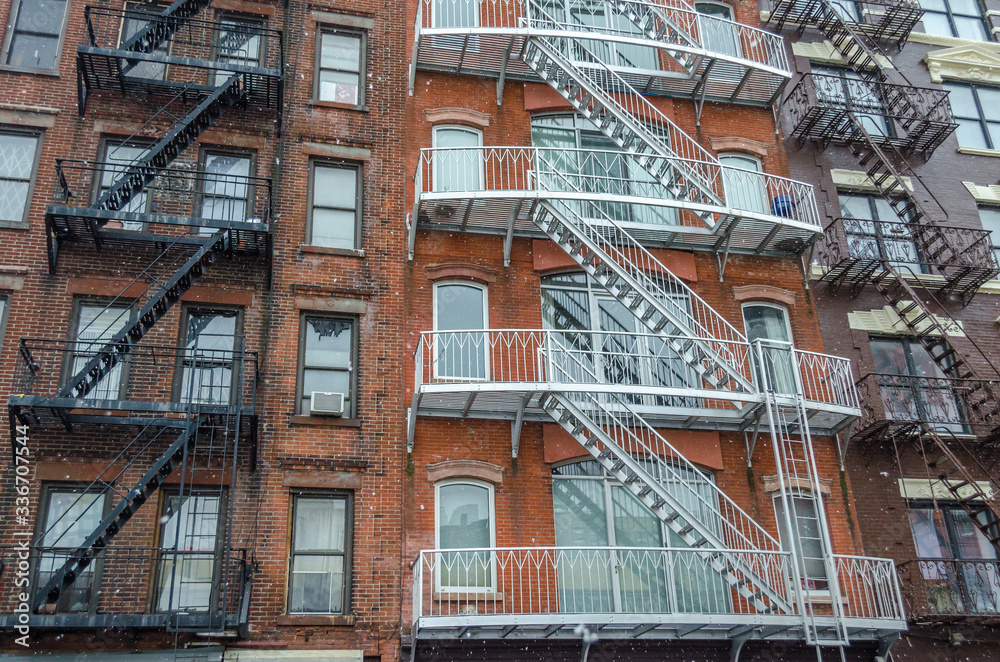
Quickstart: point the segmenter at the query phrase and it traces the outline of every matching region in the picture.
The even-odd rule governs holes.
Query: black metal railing
[[[946,241],[950,250],[944,254],[957,258],[957,264],[950,264],[935,258],[934,253],[939,246],[922,246],[925,234],[917,226],[897,221],[878,221],[850,218],[838,218],[825,228],[823,238],[818,247],[816,258],[820,265],[835,268],[844,263],[869,260],[908,266],[917,273],[944,273],[948,267],[973,266],[985,269],[998,268],[989,231],[951,226],[936,226],[934,236],[935,242]]]
[[[247,548],[234,548],[196,552],[166,548],[111,545],[102,551],[88,568],[61,597],[59,603],[46,605],[39,613],[29,615],[32,627],[202,627],[217,629],[239,625],[252,576]],[[18,594],[25,588],[15,582],[26,579],[31,590],[43,586],[50,571],[60,566],[73,552],[73,548],[30,546],[27,550],[14,546],[0,547],[0,627],[17,625]]]
[[[840,0],[770,0],[765,4],[770,14],[768,24],[780,29],[786,25],[793,26],[829,23],[828,17],[831,13],[856,32],[864,35],[882,45],[902,48],[912,30],[922,17],[923,10],[917,0],[890,0],[862,1]]]
[[[898,566],[908,615],[919,618],[938,616],[975,616],[1000,619],[1000,560],[988,560],[920,559],[903,563]]]
[[[201,340],[200,345],[192,348],[143,344],[132,346],[89,392],[84,393],[74,390],[71,380],[105,345],[101,340],[74,341],[22,338],[18,347],[19,359],[16,363],[13,389],[18,403],[100,409],[136,408],[136,403],[166,403],[156,410],[189,411],[193,406],[202,411],[228,412],[237,407],[254,410],[258,376],[258,357],[256,352],[214,348],[225,345],[240,346],[242,339],[229,336]]]
[[[90,207],[104,189],[127,169],[128,164],[96,161],[56,159],[56,183],[53,190],[49,213],[87,217],[95,215],[125,229],[141,230],[151,225],[175,225],[204,228],[203,234],[211,234],[219,228],[232,228],[255,232],[270,232],[272,217],[272,187],[270,178],[228,174],[223,172],[189,169],[178,167],[160,169],[156,177],[121,210],[100,212]]]

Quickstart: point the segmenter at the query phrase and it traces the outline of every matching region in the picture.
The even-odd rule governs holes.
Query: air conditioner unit
[[[325,392],[311,391],[310,410],[310,415],[339,416],[343,416],[344,412],[344,394],[336,392]]]

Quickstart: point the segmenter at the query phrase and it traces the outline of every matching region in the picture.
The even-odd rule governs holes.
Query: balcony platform
[[[601,216],[610,218],[643,245],[709,252],[788,257],[800,257],[822,234],[812,186],[789,179],[726,166],[710,168],[725,203],[717,206],[684,199],[647,175],[631,153],[580,150],[556,150],[512,147],[486,148],[424,149],[415,179],[416,193],[410,224],[409,246],[412,257],[417,229],[501,235],[507,239],[507,251],[511,237],[546,238],[533,219],[538,205],[548,200],[566,200],[599,224]],[[561,160],[578,153],[580,162],[598,169],[582,174],[565,171]],[[466,172],[444,183],[444,173]],[[468,176],[469,169],[479,168],[481,176]]]
[[[465,16],[474,14],[478,19],[475,27],[443,27],[435,24],[431,0],[422,0],[418,6],[409,86],[412,94],[417,69],[522,81],[540,81],[537,75],[521,60],[527,39],[538,38],[548,41],[600,43],[607,52],[606,62],[635,88],[645,94],[770,107],[792,76],[781,37],[757,28],[657,2],[628,2],[628,10],[641,15],[651,8],[667,17],[684,36],[656,39],[640,31],[622,13],[616,27],[606,27],[604,13],[583,17],[586,8],[576,10],[566,24],[529,1],[457,0],[450,9],[437,11],[456,14],[455,21],[443,16],[437,22],[466,23]],[[616,60],[628,61],[629,55],[644,60],[632,66],[618,66]],[[677,60],[683,59],[690,63],[686,69]]]
[[[882,45],[901,49],[905,44],[911,32],[923,15],[923,11],[917,0],[875,0],[857,4],[859,15],[851,15],[845,5],[827,0],[772,0],[767,3],[767,19],[765,23],[780,32],[785,26],[794,27],[801,32],[805,27],[827,21],[830,14],[837,16],[855,33]]]

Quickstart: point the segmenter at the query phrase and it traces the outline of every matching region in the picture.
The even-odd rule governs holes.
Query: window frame
[[[317,23],[316,30],[312,100],[324,104],[334,104],[340,107],[359,109],[367,109],[367,70],[368,58],[367,54],[368,38],[368,29],[325,23]],[[324,34],[337,34],[357,37],[359,41],[358,84],[357,101],[353,104],[320,98],[320,81],[322,71],[342,71],[342,70],[322,67],[322,40]]]
[[[489,321],[489,285],[475,281],[447,279],[434,282],[432,288],[432,329],[434,336],[433,379],[441,378],[453,381],[489,381],[491,376],[490,353],[488,345]],[[483,327],[482,331],[484,338],[482,352],[484,367],[483,377],[479,378],[452,376],[441,374],[439,357],[443,356],[442,351],[439,347],[439,332],[448,333],[449,330],[440,331],[439,326],[439,309],[438,292],[440,287],[465,286],[480,290],[483,294]],[[472,330],[468,333],[476,333],[478,330]]]
[[[0,356],[2,356],[3,344],[5,336],[6,328],[10,312],[11,302],[13,297],[11,291],[4,290],[0,290],[0,299],[3,303],[3,309],[0,313]]]
[[[954,87],[964,87],[970,90],[976,108],[977,118],[958,114],[955,110],[954,104],[951,105],[955,120],[974,121],[978,123],[979,129],[983,136],[986,147],[976,147],[961,144],[957,129],[955,133],[956,141],[959,141],[959,149],[986,149],[994,151],[1000,150],[1000,144],[995,144],[990,132],[990,122],[1000,128],[1000,120],[988,120],[984,113],[979,91],[984,88],[993,90],[1000,94],[1000,86],[987,85],[966,81],[944,80],[943,88],[950,92],[949,86]]]
[[[359,381],[358,377],[360,353],[359,330],[359,316],[331,314],[315,311],[302,310],[299,316],[298,347],[297,354],[295,400],[293,410],[293,416],[312,416],[307,410],[299,414],[299,407],[302,406],[305,363],[305,344],[307,329],[306,319],[311,317],[350,322],[352,335],[351,342],[351,365],[349,369],[350,402],[350,410],[346,409],[340,420],[358,419],[359,403]]]
[[[353,579],[353,551],[355,512],[354,508],[355,494],[354,490],[325,490],[304,488],[295,490],[290,493],[288,550],[286,562],[286,581],[285,614],[300,616],[316,615],[323,616],[346,616],[351,615]],[[343,555],[344,561],[344,573],[342,595],[342,610],[338,612],[321,612],[291,611],[292,594],[292,581],[294,562],[297,555],[335,557],[337,553],[299,552],[295,551],[295,520],[299,498],[345,500],[344,547]]]
[[[950,0],[941,0],[945,7],[943,12],[936,9],[929,9],[919,2],[924,14],[921,18],[921,26],[925,34],[952,38],[983,43],[991,43],[990,37],[991,33],[989,24],[987,20],[986,7],[978,0],[973,0],[974,5],[979,9],[978,17],[966,14],[958,14],[952,9]],[[966,19],[978,18],[985,35],[985,39],[972,39],[968,37],[959,35],[955,19],[956,15]],[[951,34],[944,35],[927,31],[927,25],[923,18],[927,13],[945,17],[949,27]]]
[[[73,345],[73,349],[67,347],[63,364],[60,384],[65,385],[73,374],[72,366],[77,354],[75,345],[78,341],[80,318],[83,308],[88,306],[105,308],[111,305],[115,301],[83,296],[73,298],[67,338]],[[121,363],[122,369],[118,391],[118,399],[125,399],[128,384],[130,361],[126,359]],[[120,307],[125,310],[129,311],[129,316],[135,312],[135,302],[127,299]]]
[[[745,312],[747,308],[759,307],[775,309],[782,312],[789,341],[794,347],[794,336],[788,307],[771,301],[761,300],[750,300],[742,303],[740,307],[744,326],[744,332],[749,339],[747,320]]]
[[[439,145],[438,134],[447,131],[457,131],[476,136],[477,140],[477,146],[462,149],[475,149],[480,150],[474,160],[478,166],[478,171],[476,175],[480,190],[485,190],[486,185],[485,172],[485,159],[484,134],[482,129],[459,124],[439,124],[432,127],[432,148],[435,156],[432,164],[431,191],[436,192],[446,192],[451,189],[442,188],[443,183],[439,178],[438,172],[440,168],[439,164],[448,152],[437,152],[438,148],[444,150],[448,149]],[[462,191],[464,188],[458,187],[454,191]]]
[[[155,16],[161,14],[170,4],[169,0],[126,0],[123,4],[124,12],[145,13]],[[146,60],[140,60],[139,67],[143,64],[152,65],[162,64],[162,77],[151,78],[151,80],[165,81],[169,79],[171,63],[162,63]],[[116,48],[125,40],[125,29],[129,20],[136,20],[126,15],[120,25]],[[174,43],[172,38],[167,41],[166,50],[155,49],[152,54],[171,56]],[[124,75],[127,79],[132,72]]]
[[[981,204],[977,204],[977,211],[979,215],[980,222],[984,230],[990,233],[989,239],[998,263],[1000,265],[1000,205]],[[983,221],[983,210],[987,210],[993,214],[997,214],[997,229],[993,230],[988,229]],[[1000,277],[998,275],[995,279]]]
[[[187,344],[186,339],[191,311],[198,310],[224,312],[236,312],[233,345],[234,361],[230,364],[231,376],[228,405],[243,405],[234,401],[237,390],[237,378],[243,379],[243,364],[236,356],[237,350],[237,342],[243,335],[243,328],[245,312],[243,306],[204,304],[191,302],[182,304],[177,345],[178,349],[172,382],[171,395],[171,401],[176,404],[184,404],[182,400],[185,365],[185,352]],[[219,403],[201,403],[205,406],[226,406]]]
[[[28,180],[28,187],[23,211],[20,219],[14,219],[10,220],[0,219],[0,227],[13,228],[28,228],[30,224],[30,215],[38,174],[43,143],[44,131],[39,129],[24,128],[8,125],[0,125],[0,140],[5,135],[31,136],[35,138],[35,151],[31,168],[31,173]],[[21,181],[23,180],[6,179],[3,181]]]
[[[799,555],[802,562],[801,572],[803,572],[802,581],[807,581],[811,579],[805,576],[804,556],[802,554],[801,549],[797,551],[791,548],[786,549],[784,536],[793,532],[786,530],[786,521],[778,516],[778,504],[782,503],[782,509],[785,508],[785,500],[782,496],[782,490],[772,492],[772,506],[779,535],[778,540],[783,551],[790,551]],[[790,503],[799,498],[807,500],[814,506],[814,517],[822,529],[822,523],[826,516],[827,505],[826,500],[813,494],[811,490],[800,488],[786,488],[787,498]],[[825,588],[801,586],[802,592],[813,597],[830,595],[829,586],[831,581],[826,563],[825,557],[823,561],[825,577],[821,580],[826,582]],[[798,529],[797,517],[787,511],[785,514],[796,529],[794,539],[789,543],[794,547],[797,540],[801,546],[801,533]],[[825,511],[822,514],[816,510],[817,506]],[[788,577],[790,584],[792,578]]]
[[[257,165],[257,151],[250,149],[230,149],[208,145],[202,146],[198,153],[197,170],[201,172],[207,172],[207,161],[210,156],[231,156],[249,159],[245,204],[245,212],[250,212],[256,198],[255,181]],[[206,196],[205,190],[207,181],[206,177],[200,176],[195,189],[192,213],[198,212],[198,218],[205,218],[201,215],[204,200]],[[210,226],[194,226],[189,230],[193,234],[199,234],[201,229],[212,230],[212,234],[218,229]],[[230,222],[246,222],[246,218]],[[236,198],[227,197],[226,199],[235,200]],[[218,198],[222,196],[212,196]]]
[[[93,488],[92,484],[76,481],[42,481],[38,503],[39,508],[36,515],[34,540],[41,541],[43,535],[50,525],[47,520],[52,493],[72,493],[79,494],[88,493],[101,494],[104,499],[101,518],[106,517],[113,507],[107,493]],[[63,590],[57,603],[56,613],[95,614],[100,601],[100,585],[103,577],[104,555],[98,555],[93,568],[94,576],[93,586],[94,590],[87,609],[83,611],[68,611],[67,600],[72,591]],[[39,576],[42,554],[34,550],[31,561],[31,576],[35,587],[42,585]],[[66,550],[74,550],[74,546],[67,546]]]
[[[72,0],[66,0],[66,3],[58,40],[56,45],[53,64],[52,68],[36,67],[27,67],[9,63],[11,48],[16,31],[16,25],[22,5],[32,0],[17,0],[10,3],[10,11],[7,22],[2,48],[2,59],[0,65],[0,69],[11,71],[21,71],[38,74],[59,75],[61,63],[61,57],[66,37],[69,16],[72,9]]]
[[[309,176],[307,188],[307,206],[305,244],[322,249],[338,252],[345,252],[349,254],[359,254],[363,249],[363,227],[365,194],[364,187],[364,163],[359,161],[322,159],[309,159]],[[313,237],[315,182],[315,174],[318,167],[334,168],[348,170],[352,169],[356,171],[355,219],[354,240],[354,246],[350,248],[317,245],[313,243]]]
[[[907,223],[894,213],[891,218],[882,218],[877,201],[885,199],[873,191],[869,191],[845,188],[837,188],[838,204],[838,213],[843,214],[841,200],[845,196],[864,199],[871,218],[839,217],[843,219],[872,223],[873,234],[861,233],[847,233],[847,239],[849,252],[852,235],[865,242],[874,241],[881,260],[892,256],[892,252],[886,244],[908,242],[916,261],[910,262],[886,260],[897,266],[902,265],[912,270],[916,276],[929,274],[929,266],[924,260],[920,245],[914,240],[912,236],[895,238],[887,236],[881,231],[882,224],[887,223],[908,227]],[[844,228],[846,234],[848,229],[845,222]]]
[[[100,164],[107,164],[109,151],[121,147],[139,148],[147,150],[156,143],[152,140],[141,138],[117,136],[113,134],[105,134],[100,136],[96,161]],[[94,205],[102,194],[103,185],[102,181],[106,170],[103,166],[95,175],[91,183],[90,204]],[[150,214],[152,207],[152,196],[147,186],[139,195],[145,195],[145,203],[140,211],[133,213]],[[148,228],[148,223],[144,221],[120,221],[124,227],[124,223],[139,223],[141,227],[130,231],[137,232],[145,232]]]
[[[261,68],[266,66],[267,50],[267,40],[263,31],[267,29],[267,21],[264,17],[223,10],[217,10],[213,18],[214,22],[222,23],[226,22],[249,25],[259,28],[262,32],[259,38],[259,43],[255,65],[249,65],[245,61],[239,66]],[[222,55],[219,40],[223,31],[219,30],[213,37],[210,52],[211,61],[219,62]],[[219,73],[228,72],[230,76],[235,72],[224,69],[215,69],[207,71],[209,84],[217,87],[222,82],[218,80]]]
[[[978,561],[995,561],[1000,565],[1000,551],[993,559],[977,557],[973,558],[960,556],[960,548],[957,542],[958,538],[954,516],[955,512],[965,513],[957,501],[944,499],[916,498],[909,498],[907,502],[907,510],[918,509],[924,510],[929,509],[933,511],[936,507],[941,511],[946,532],[948,537],[947,546],[950,556],[946,558],[920,557],[912,522],[908,522],[913,541],[916,558],[930,560],[944,560],[973,562]],[[995,518],[991,526],[1000,529],[1000,521]]]
[[[462,477],[457,477],[440,480],[434,484],[434,549],[438,551],[439,557],[449,550],[442,550],[440,542],[440,522],[441,488],[456,485],[468,485],[486,489],[488,494],[488,505],[490,520],[489,530],[490,536],[490,544],[488,549],[492,550],[497,548],[496,535],[497,523],[496,518],[495,485],[491,482]],[[490,571],[490,585],[483,587],[476,586],[454,587],[441,585],[441,569],[437,561],[434,582],[435,592],[456,594],[495,594],[498,588],[497,565],[491,551],[489,555]]]

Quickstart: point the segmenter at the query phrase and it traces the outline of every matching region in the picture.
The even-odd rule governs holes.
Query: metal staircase
[[[691,48],[701,48],[701,43],[671,15],[671,10],[683,9],[692,12],[697,10],[686,1],[681,0],[674,6],[667,6],[649,2],[636,2],[632,0],[608,0],[608,5],[631,21],[650,40],[670,44],[675,44]],[[695,75],[700,63],[698,57],[686,51],[674,51],[667,49],[666,53],[690,76]]]

